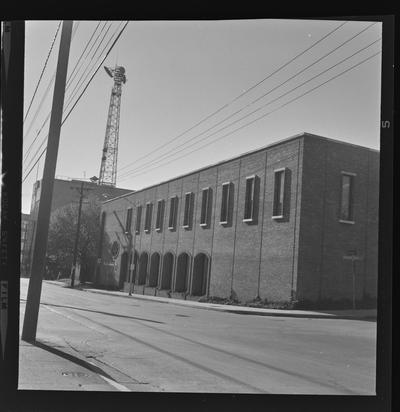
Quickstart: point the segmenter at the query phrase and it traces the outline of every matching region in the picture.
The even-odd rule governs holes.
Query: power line
[[[107,47],[110,43],[115,34],[117,33],[118,29],[124,23],[120,23],[118,27],[114,32],[102,50],[100,54],[97,58],[94,65],[91,67],[93,68],[100,58],[102,54]],[[63,113],[67,110],[69,105],[71,104],[74,97],[75,97],[79,90],[80,89],[75,87],[76,91],[74,95],[70,97],[69,101],[66,103],[64,108]],[[27,169],[35,158],[36,155],[40,149],[44,144],[46,142],[47,136],[46,134],[46,136],[42,141],[38,149],[35,153],[31,160],[31,161],[27,166],[25,170]],[[51,112],[49,113],[37,135],[32,144],[35,142],[41,131],[50,117]],[[99,47],[102,43],[104,39],[104,35],[103,38],[100,42],[97,48],[92,57],[91,61],[92,61]],[[90,70],[89,72],[84,79],[84,82],[90,74]],[[88,70],[86,69],[84,73]],[[43,155],[43,152],[40,154]],[[107,30],[106,35],[108,31],[109,30]],[[110,24],[109,29],[111,26]],[[97,40],[96,38],[95,43]],[[68,90],[68,85],[67,88]]]
[[[76,63],[73,70],[72,71],[67,82],[67,87],[72,82],[75,77],[74,76],[76,69],[78,73],[84,62],[83,60],[78,70],[77,69],[78,65],[82,58],[92,39],[96,32],[98,28],[101,23],[101,21],[99,21],[92,34],[90,38],[86,43],[86,45]],[[88,55],[90,52],[89,50]],[[97,41],[97,40],[98,39],[94,40]]]
[[[24,134],[24,141],[29,134],[29,133],[37,117],[52,86],[54,82],[55,78],[56,71],[55,70],[49,82],[45,92],[43,95],[38,107],[30,124],[27,131]],[[24,156],[24,161],[25,161],[33,145],[39,136],[41,131],[49,119],[51,112],[49,112],[43,123],[41,127],[37,133],[36,136],[29,146]],[[72,34],[71,41],[73,40],[76,32],[79,26],[80,22],[77,22],[74,26]]]
[[[168,162],[146,170],[140,173],[137,173],[135,176],[141,175],[153,170],[171,163],[184,157],[201,149],[238,131],[248,126],[277,111],[295,101],[316,90],[331,81],[343,75],[353,69],[370,60],[381,53],[381,50],[358,63],[320,84],[300,95],[292,99],[271,111],[266,113],[234,130],[229,132],[224,135],[217,138],[212,141],[189,152],[179,157]],[[120,180],[126,180],[128,176],[124,176],[126,177]]]
[[[155,149],[157,151],[163,148],[184,135],[217,114],[254,89],[277,73],[310,50],[337,31],[343,26],[349,22],[345,21],[318,40],[301,52],[279,67],[271,73],[261,80],[256,83],[227,103],[222,106],[212,113],[203,118],[193,126],[187,129],[180,134],[176,136],[172,139]],[[145,155],[126,165],[119,169],[122,170],[126,168],[140,160],[148,156],[146,153]]]
[[[24,123],[28,115],[34,99],[43,76],[45,70],[47,66],[48,61],[54,46],[61,24],[62,21],[60,21],[56,30],[51,46],[44,64],[35,89],[28,108],[24,118]]]
[[[283,94],[264,104],[258,108],[242,117],[217,130],[204,138],[203,140],[207,139],[231,126],[246,118],[262,109],[292,92],[303,86],[311,81],[329,71],[365,50],[382,39],[378,39],[345,58],[314,76],[297,86],[291,89]],[[165,159],[183,151],[199,143],[195,141],[188,146],[184,147],[179,150],[174,149],[174,153],[166,154],[157,160],[155,160],[130,171],[124,173],[121,177],[123,178],[139,170],[139,171],[148,166],[159,162]],[[184,144],[186,144],[207,132],[215,127],[215,125],[205,131],[193,137]],[[217,125],[221,123],[228,119],[224,119],[224,120],[218,123]],[[279,87],[278,85],[275,89]]]
[[[360,35],[367,30],[377,23],[372,23],[365,28],[330,51],[289,78],[283,82],[274,87],[256,99],[246,105],[207,129],[189,139],[184,143],[180,145],[173,147],[165,153],[160,155],[154,159],[147,162],[133,169],[122,174],[123,177],[127,173],[133,172],[146,166],[151,165],[165,158],[171,156],[166,156],[170,153],[176,153],[176,148],[185,145],[203,135],[217,126],[231,118],[244,110],[279,88],[285,84],[292,80],[304,72],[308,69],[327,57]],[[375,42],[367,46],[368,47],[375,43]],[[359,52],[365,49],[366,48],[359,50]],[[191,147],[192,145],[188,146]]]
[[[106,59],[127,26],[129,22],[128,20],[120,31],[102,60],[99,64],[95,71],[92,75],[85,87],[77,99],[72,107],[69,111],[64,119],[61,124],[63,125],[68,118],[87,89],[89,85],[105,60]],[[46,147],[44,149],[36,160],[35,162],[29,171],[25,176],[22,181],[23,183],[26,179],[30,174],[35,166],[46,151]]]
[[[30,151],[40,134],[46,124],[50,118],[51,112],[49,112],[36,135],[34,139],[31,143],[26,152],[24,158],[24,162],[26,159]],[[72,72],[68,79],[67,83],[66,90],[68,90],[71,84],[72,78]],[[48,91],[55,78],[55,71],[48,87]],[[90,52],[100,35],[102,31],[101,31],[99,35],[96,39],[88,53],[90,53]],[[73,71],[74,72],[77,67],[79,63],[79,58],[75,65]],[[87,44],[88,45],[92,38],[98,26],[97,26]],[[46,140],[47,136],[45,138],[40,145],[40,147],[42,147],[45,140]],[[38,151],[39,150],[37,150],[35,154],[32,158],[32,161]],[[73,36],[74,36],[76,29],[73,34]],[[29,167],[30,162],[27,167]],[[105,26],[104,24],[103,29]]]
[[[89,63],[86,67],[78,81],[76,82],[75,86],[70,94],[68,98],[68,100],[69,100],[73,99],[71,97],[75,91],[78,87],[83,77],[86,73],[97,52],[97,51],[103,42],[112,25],[112,23],[111,22],[99,43],[94,51]],[[89,55],[97,41],[100,37],[107,24],[107,20],[104,24],[104,25],[89,51],[88,54]]]
[[[114,32],[109,39],[98,56],[96,60],[87,74],[84,79],[82,83],[83,84],[90,75],[90,70],[94,68],[92,67],[95,67],[105,50],[108,46],[112,40],[114,36],[118,31],[122,25],[124,23],[120,23],[116,30]],[[66,109],[70,105],[74,97],[77,95],[78,91],[78,89],[72,97],[72,92],[69,100],[66,104]]]

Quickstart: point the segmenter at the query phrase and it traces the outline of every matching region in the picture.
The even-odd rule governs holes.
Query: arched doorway
[[[163,289],[171,289],[171,285],[172,277],[174,262],[174,255],[169,252],[164,255],[163,260],[161,283],[160,288]]]
[[[151,257],[150,266],[149,283],[147,284],[151,287],[157,286],[159,273],[160,261],[160,254],[158,253],[153,253]]]
[[[178,256],[177,263],[177,268],[175,284],[175,291],[178,292],[186,292],[188,288],[188,283],[190,263],[190,257],[187,253],[183,253]]]
[[[145,252],[144,252],[140,255],[139,262],[139,266],[138,281],[138,285],[142,285],[146,283],[147,272],[148,262],[148,254]]]
[[[202,296],[206,294],[207,281],[209,273],[209,258],[205,253],[200,253],[196,255],[194,260],[193,271],[192,287],[191,294],[194,296]]]
[[[119,285],[119,289],[123,289],[124,287],[124,282],[128,281],[128,269],[127,265],[128,261],[128,254],[129,253],[125,252],[121,254],[120,267]]]

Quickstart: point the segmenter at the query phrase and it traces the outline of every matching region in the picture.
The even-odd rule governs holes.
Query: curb
[[[130,296],[128,295],[116,294],[112,292],[82,288],[78,289],[87,292],[125,298],[131,298],[139,300],[154,301],[159,303],[174,304],[178,306],[183,306],[201,309],[218,311],[227,313],[231,313],[245,315],[251,315],[277,317],[307,318],[312,319],[328,319],[361,320],[376,320],[376,316],[357,316],[311,312],[307,313],[306,311],[298,312],[291,311],[285,312],[282,310],[278,312],[273,309],[269,310],[257,310],[254,308],[248,307],[241,309],[237,307],[229,307],[229,305],[210,306],[210,304],[187,301],[181,301],[177,299],[165,298],[159,298],[151,296],[133,294]]]

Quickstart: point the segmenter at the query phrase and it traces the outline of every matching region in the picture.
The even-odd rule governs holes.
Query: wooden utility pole
[[[71,274],[71,288],[73,288],[74,287],[76,271],[77,260],[78,250],[79,238],[80,232],[81,216],[82,206],[84,194],[84,190],[93,190],[90,188],[84,188],[84,182],[83,180],[79,189],[79,195],[80,193],[78,212],[77,227],[74,246],[73,257],[73,262]],[[78,188],[74,188],[72,189],[76,189]]]
[[[53,98],[46,155],[43,174],[37,222],[37,228],[35,236],[32,266],[27,298],[23,328],[22,333],[22,339],[28,342],[34,342],[36,338],[37,325],[41,293],[43,272],[45,267],[46,250],[53,192],[54,181],[57,159],[61,127],[69,55],[73,22],[64,20],[62,29]]]

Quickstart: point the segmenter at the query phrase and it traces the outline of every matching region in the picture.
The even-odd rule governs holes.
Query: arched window
[[[138,281],[138,285],[142,285],[146,283],[147,274],[148,262],[148,253],[146,252],[142,252],[139,259],[139,266]]]
[[[152,287],[157,286],[159,273],[160,263],[160,254],[158,253],[153,253],[151,257],[150,265],[150,269],[149,280],[148,285]]]
[[[188,284],[190,265],[190,256],[186,253],[182,253],[178,256],[177,263],[177,268],[175,284],[175,292],[186,292],[188,288]]]
[[[162,274],[160,288],[163,289],[171,289],[172,276],[174,264],[174,255],[170,252],[169,252],[164,255],[163,260]]]
[[[191,293],[194,296],[202,296],[206,294],[206,290],[209,273],[209,263],[210,261],[208,256],[203,253],[198,253],[194,259],[192,284]]]

